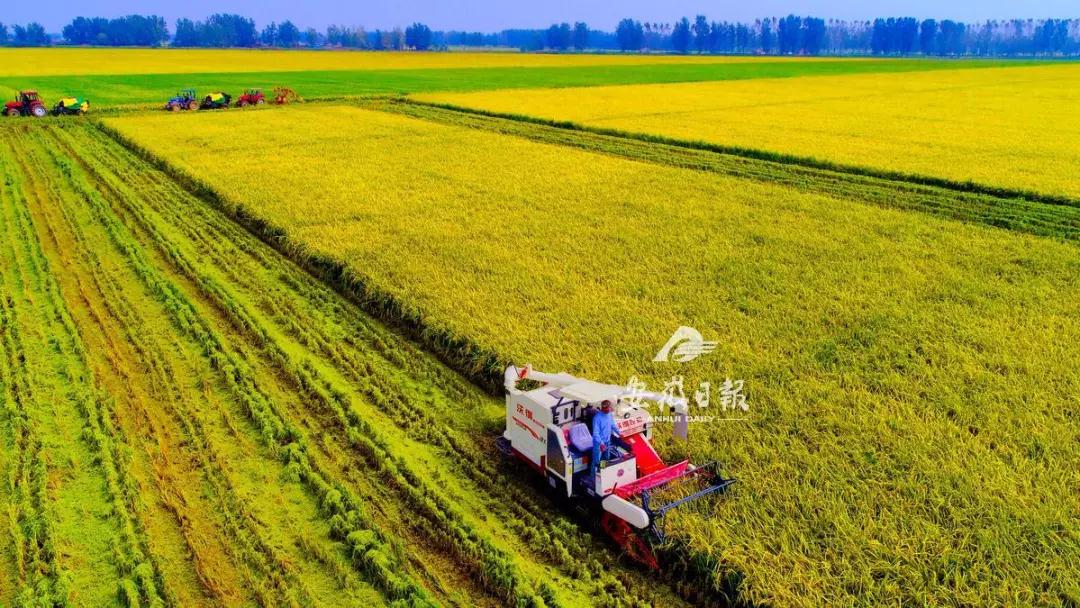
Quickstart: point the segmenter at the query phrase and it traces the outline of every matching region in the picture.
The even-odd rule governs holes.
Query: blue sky
[[[939,0],[756,0],[752,2],[725,2],[692,0],[542,0],[527,2],[516,0],[418,0],[393,2],[314,0],[236,0],[229,2],[206,0],[87,0],[83,2],[29,2],[16,0],[6,3],[0,21],[8,23],[41,22],[51,31],[57,31],[75,16],[118,16],[133,13],[157,13],[167,18],[171,30],[177,17],[202,18],[214,12],[236,12],[254,18],[260,27],[265,23],[290,19],[299,25],[322,28],[331,23],[369,28],[388,28],[421,20],[436,29],[457,29],[494,31],[510,27],[543,27],[557,21],[585,21],[595,28],[611,30],[621,17],[632,16],[640,20],[670,22],[682,15],[704,14],[715,20],[750,20],[764,15],[809,14],[826,18],[863,19],[879,16],[904,16],[950,18],[968,21],[1020,17],[1080,17],[1080,3],[1076,0],[993,0],[954,2]]]

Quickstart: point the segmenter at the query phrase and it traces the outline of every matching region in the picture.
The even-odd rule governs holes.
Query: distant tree
[[[939,25],[938,39],[936,44],[938,55],[963,55],[966,49],[966,24],[959,22],[955,22],[951,20],[943,20]]]
[[[0,45],[5,45],[9,43],[9,33],[8,29],[6,25],[0,22]]]
[[[778,41],[779,53],[784,55],[797,53],[801,47],[801,39],[802,19],[793,15],[789,15],[779,20],[778,25]]]
[[[183,18],[177,20],[175,32],[172,45],[180,47],[193,47],[198,45],[198,33],[194,22],[189,19]]]
[[[279,42],[278,25],[274,22],[270,22],[262,31],[260,35],[260,42],[266,46],[278,46]]]
[[[735,26],[735,38],[734,51],[742,53],[750,50],[752,37],[750,28],[746,25],[741,23]]]
[[[589,29],[586,23],[581,22],[577,22],[574,26],[572,37],[572,41],[574,48],[580,51],[588,48],[589,40]]]
[[[428,26],[419,23],[415,23],[405,29],[405,42],[406,46],[422,51],[431,47],[432,37],[432,31]]]
[[[643,47],[644,35],[644,31],[641,23],[632,19],[627,18],[620,21],[616,29],[616,37],[619,48],[624,51],[638,51]]]
[[[767,54],[771,52],[775,44],[771,18],[766,18],[761,21],[760,38],[760,45],[762,52]]]
[[[671,36],[671,43],[674,50],[679,53],[686,53],[690,47],[691,39],[691,28],[689,20],[684,16],[676,23]]]
[[[16,46],[49,46],[50,40],[42,25],[36,22],[33,22],[24,26],[14,24],[13,29],[14,34],[13,41]]]
[[[712,33],[712,29],[709,24],[704,15],[697,15],[693,24],[694,42],[696,49],[699,54],[704,52],[711,47],[710,42],[710,36]]]
[[[299,28],[287,19],[278,26],[277,35],[277,44],[283,47],[295,47],[299,45],[301,38],[301,34]]]
[[[569,23],[563,23],[561,24],[554,24],[549,27],[545,34],[545,47],[562,51],[569,48],[572,42],[572,32]]]
[[[309,47],[313,48],[321,46],[322,42],[322,39],[318,31],[314,27],[309,27],[304,32],[302,36],[302,42]]]
[[[405,45],[405,40],[403,31],[399,28],[395,28],[392,32],[388,32],[390,37],[387,46],[395,50],[402,50]]]
[[[935,43],[937,36],[937,22],[933,19],[926,19],[920,24],[919,41],[919,51],[925,55],[932,55],[935,51]]]
[[[807,17],[802,20],[801,50],[808,55],[816,55],[820,54],[825,44],[826,34],[826,25],[824,19]]]

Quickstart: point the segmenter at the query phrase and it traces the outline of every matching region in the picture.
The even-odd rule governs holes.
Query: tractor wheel
[[[179,112],[181,108],[179,104],[177,103],[173,103],[168,105],[168,110],[172,112]]]
[[[34,106],[31,110],[32,115],[38,118],[46,117],[48,113],[45,107],[40,105],[38,106]]]
[[[21,112],[17,109],[13,108],[6,111],[6,115],[10,117],[17,117],[21,116]]]
[[[187,107],[188,110],[192,110],[193,111],[198,109],[199,105],[197,101],[192,100],[188,102]]]
[[[265,104],[265,100],[264,98],[260,98],[255,101],[256,105],[263,105]]]
[[[242,108],[246,107],[249,105],[249,101],[245,99],[243,99],[238,102],[238,106]]]

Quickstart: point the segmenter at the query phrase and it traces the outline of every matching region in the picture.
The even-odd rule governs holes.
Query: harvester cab
[[[194,89],[181,89],[173,98],[169,99],[165,106],[165,110],[176,112],[183,110],[195,110],[199,108],[199,103]]]
[[[89,101],[78,97],[68,97],[60,100],[53,108],[53,114],[57,116],[64,115],[83,115],[88,111],[90,106]]]
[[[265,104],[265,94],[259,89],[247,89],[238,99],[236,105],[238,107],[246,107],[250,105],[261,105]]]
[[[46,116],[48,112],[44,104],[39,97],[37,92],[32,90],[19,91],[15,101],[5,103],[5,115],[14,117],[17,116],[32,116],[40,118]]]
[[[599,507],[601,528],[635,559],[650,567],[657,568],[659,563],[650,546],[652,540],[664,541],[663,519],[670,510],[708,496],[726,491],[736,480],[723,476],[719,463],[696,466],[685,460],[668,466],[651,445],[653,419],[643,405],[649,400],[673,408],[677,420],[685,421],[687,407],[686,400],[655,393],[631,392],[625,387],[588,381],[564,373],[552,374],[511,366],[505,372],[506,408],[506,428],[498,443],[503,451],[522,460],[563,497],[589,501]],[[613,415],[621,446],[609,451],[592,474],[593,437],[589,415],[605,401],[615,404]]]

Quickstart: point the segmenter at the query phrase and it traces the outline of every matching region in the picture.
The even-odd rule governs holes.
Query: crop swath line
[[[516,115],[507,115],[448,105],[401,99],[384,99],[367,102],[364,106],[451,125],[485,130],[637,160],[716,173],[793,187],[799,190],[865,202],[883,207],[924,212],[936,216],[1080,242],[1080,201],[1036,193],[1009,190],[894,173],[865,170],[773,154],[595,128]]]
[[[58,339],[53,343],[61,355],[53,358],[61,376],[73,382],[72,396],[86,424],[83,437],[96,456],[96,462],[102,470],[117,528],[114,549],[120,574],[120,595],[130,602],[156,606],[177,603],[163,588],[159,566],[148,551],[146,536],[136,513],[139,500],[139,490],[124,463],[129,449],[115,430],[111,398],[102,391],[89,364],[90,357],[65,302],[43,249],[44,241],[34,237],[35,255],[30,259],[39,260],[42,285],[53,311],[51,316],[63,330],[64,341]],[[31,167],[26,158],[36,156],[35,147],[29,146],[17,157],[35,195],[27,199],[27,222],[41,224],[41,214],[34,214],[44,200],[56,201],[63,198],[63,193],[47,175]],[[46,224],[42,229],[55,240],[52,227]],[[47,166],[37,157],[36,168]]]
[[[4,356],[0,361],[0,377],[4,390],[3,426],[5,447],[10,450],[10,459],[5,464],[5,535],[10,535],[14,571],[9,572],[17,586],[4,591],[16,606],[25,606],[37,599],[62,605],[70,594],[65,585],[67,575],[56,560],[57,551],[51,515],[48,511],[48,466],[44,458],[42,442],[29,411],[40,406],[36,401],[20,327],[21,305],[16,301],[26,289],[21,270],[22,254],[15,244],[25,237],[15,216],[23,202],[18,193],[18,178],[10,164],[7,149],[0,150],[0,172],[4,177],[4,187],[0,195],[0,232],[4,237],[6,262],[0,272],[3,301],[0,305],[0,337]]]
[[[201,345],[212,366],[222,375],[225,382],[248,411],[269,447],[294,476],[309,484],[321,498],[325,511],[342,519],[339,529],[349,533],[370,533],[360,539],[367,541],[356,556],[356,562],[377,579],[391,598],[428,602],[426,593],[406,575],[395,572],[387,554],[379,552],[383,543],[382,535],[359,525],[357,503],[349,496],[342,497],[340,488],[317,469],[309,458],[299,430],[280,417],[273,401],[262,389],[247,360],[231,349],[223,336],[200,315],[197,308],[177,285],[159,271],[98,191],[88,186],[80,190],[118,248],[127,258],[133,269],[170,312],[177,327]],[[327,500],[328,496],[337,496],[336,500]]]
[[[86,261],[81,265],[80,284],[84,275],[95,284],[81,288],[88,302],[96,294],[103,294],[108,312],[100,316],[116,317],[122,329],[122,340],[130,343],[139,355],[138,361],[146,365],[145,375],[150,377],[155,385],[163,388],[154,392],[154,400],[162,402],[170,416],[156,417],[159,425],[174,421],[183,426],[182,434],[194,445],[193,451],[184,444],[177,451],[188,452],[177,460],[198,462],[206,483],[217,500],[212,508],[224,518],[223,527],[230,541],[224,545],[235,563],[246,565],[247,586],[263,605],[277,605],[283,602],[311,604],[311,596],[286,566],[287,560],[264,538],[225,475],[219,457],[208,441],[200,419],[191,413],[191,404],[181,399],[179,387],[175,385],[173,367],[158,345],[148,345],[149,338],[136,329],[144,326],[137,311],[128,303],[132,295],[118,285],[113,277],[100,277],[101,260],[94,253],[91,246],[80,246],[81,258]],[[170,464],[162,453],[155,465],[155,483],[160,484],[160,494],[182,523],[191,520],[182,513],[193,499],[170,475]],[[214,565],[200,564],[199,555],[205,540],[184,524],[183,530],[204,586],[213,593],[219,586],[215,581]],[[70,203],[61,191],[57,197],[65,226],[77,243],[86,244],[81,226],[93,221],[75,215],[80,202]],[[77,193],[84,192],[86,187],[64,157],[51,154],[41,162],[67,168],[62,171],[70,177],[69,188]],[[141,374],[128,380],[134,383],[146,377]],[[150,419],[150,414],[142,408],[143,419]]]

